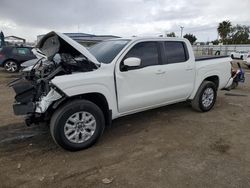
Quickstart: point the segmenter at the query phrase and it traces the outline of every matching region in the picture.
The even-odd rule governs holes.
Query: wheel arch
[[[219,76],[215,75],[212,76],[210,76],[204,79],[202,82],[205,81],[209,81],[213,82],[216,86],[217,90],[219,86]]]
[[[192,100],[195,96],[202,83],[205,81],[210,81],[214,83],[215,83],[217,90],[218,90],[220,82],[219,76],[216,74],[210,74],[205,76],[201,79],[199,80],[201,81],[196,81],[196,87],[194,89],[193,93],[190,95],[189,100],[191,99]]]
[[[11,61],[11,60],[16,62],[16,64],[17,62],[19,66],[20,64],[21,63],[17,60],[13,58],[7,58],[9,59],[5,59],[2,64],[3,64],[4,67],[4,65],[7,61]]]
[[[103,94],[96,92],[92,92],[90,93],[86,93],[73,96],[65,97],[60,100],[56,101],[53,105],[51,105],[50,111],[54,111],[67,103],[69,103],[75,100],[84,99],[92,102],[98,106],[102,111],[104,115],[105,121],[105,125],[109,127],[111,125],[112,117],[112,111],[109,106],[108,102],[106,98]]]

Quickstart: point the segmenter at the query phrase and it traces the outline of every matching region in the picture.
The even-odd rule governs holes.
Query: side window
[[[136,57],[141,59],[141,63],[140,67],[136,67],[138,68],[136,69],[141,68],[148,66],[157,65],[159,64],[159,56],[158,51],[157,42],[142,42],[137,44],[136,44],[126,55],[123,60],[130,57]]]
[[[31,53],[30,49],[26,48],[17,48],[16,50],[17,54],[22,55],[30,55]]]
[[[188,60],[188,56],[186,46],[183,42],[171,41],[167,41],[166,43],[165,41],[165,46],[167,61],[166,63],[170,64],[173,63],[179,63],[184,62]]]

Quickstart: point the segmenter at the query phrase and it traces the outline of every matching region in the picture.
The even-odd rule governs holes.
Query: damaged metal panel
[[[25,68],[22,72],[22,78],[11,83],[9,86],[13,88],[16,94],[13,106],[14,113],[17,115],[25,115],[27,119],[28,124],[39,122],[50,118],[50,113],[47,113],[48,108],[55,102],[62,98],[63,94],[57,91],[56,86],[52,86],[51,82],[55,77],[63,75],[70,74],[77,72],[84,72],[95,71],[100,67],[100,63],[96,59],[87,49],[63,34],[55,32],[50,32],[41,39],[34,51],[38,58],[34,61],[30,67]]]
[[[51,89],[49,93],[45,96],[40,99],[42,100],[36,103],[36,108],[35,112],[40,113],[44,113],[48,108],[51,104],[53,102],[61,98],[62,96],[57,92],[53,89]]]

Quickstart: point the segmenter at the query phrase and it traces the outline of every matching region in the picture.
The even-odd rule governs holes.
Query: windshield
[[[91,47],[89,50],[96,58],[99,62],[107,64],[110,63],[125,46],[129,41],[130,40],[111,40],[107,41],[101,42]]]

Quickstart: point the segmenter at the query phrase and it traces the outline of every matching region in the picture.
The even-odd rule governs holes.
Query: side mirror
[[[130,57],[128,58],[123,61],[124,65],[124,66],[131,67],[136,67],[140,66],[141,62],[141,59],[139,58],[134,57]]]

